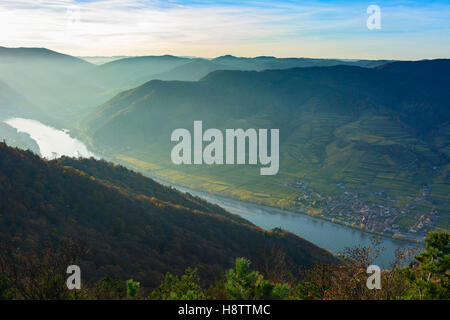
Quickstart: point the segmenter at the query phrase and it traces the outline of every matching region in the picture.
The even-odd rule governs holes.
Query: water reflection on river
[[[95,155],[90,152],[82,142],[70,136],[66,130],[59,130],[49,126],[45,125],[38,121],[29,119],[17,118],[12,118],[5,121],[5,123],[16,129],[19,132],[23,132],[29,134],[32,139],[35,140],[39,147],[41,156],[48,159],[58,158],[62,156],[81,157],[90,157]]]

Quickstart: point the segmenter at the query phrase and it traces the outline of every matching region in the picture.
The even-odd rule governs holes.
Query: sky
[[[355,59],[394,59],[409,60],[439,58],[450,58],[450,0],[420,1],[412,0],[390,1],[384,0],[364,1],[358,0],[254,1],[238,1],[128,0],[0,0],[0,46],[11,47],[44,47],[60,52],[77,56],[131,56],[171,54],[181,56],[215,57],[226,54],[251,57],[255,56],[302,57]],[[369,29],[366,22],[373,12],[366,12],[371,4],[380,8],[380,28]]]

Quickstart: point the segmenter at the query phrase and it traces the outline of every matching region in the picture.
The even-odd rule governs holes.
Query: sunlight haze
[[[1,0],[0,5],[0,46],[11,47],[44,47],[75,56],[128,56],[169,54],[183,56],[214,57],[229,54],[240,56],[255,56],[268,55],[282,57],[350,58],[367,59],[407,59],[444,58],[450,56],[450,5],[448,1],[403,1],[397,4],[387,1],[376,1],[381,10],[382,23],[380,30],[369,30],[366,26],[368,2],[362,1],[350,1],[343,3],[336,1],[159,1],[134,0],[90,1],[59,0],[51,1],[21,0],[17,1]]]

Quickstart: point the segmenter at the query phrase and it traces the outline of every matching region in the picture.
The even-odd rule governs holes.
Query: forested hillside
[[[296,277],[300,271],[299,267],[311,267],[315,261],[327,263],[337,261],[331,254],[299,237],[281,230],[265,231],[244,220],[200,199],[160,185],[149,179],[122,167],[95,160],[77,160],[65,158],[52,161],[45,161],[30,152],[12,148],[0,143],[0,242],[17,256],[40,256],[48,249],[55,251],[68,241],[86,249],[87,254],[83,257],[80,263],[85,281],[91,283],[107,276],[119,279],[138,278],[143,287],[152,288],[158,285],[167,271],[180,275],[188,267],[198,267],[204,285],[217,280],[223,270],[232,266],[236,257],[249,257],[257,268],[268,270],[264,265],[270,265],[272,271]]]

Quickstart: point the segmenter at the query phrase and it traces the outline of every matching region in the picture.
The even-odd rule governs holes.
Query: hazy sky
[[[420,59],[425,58],[450,57],[450,0],[430,1],[362,1],[358,0],[274,1],[196,1],[104,0],[13,0],[0,0],[0,46],[15,47],[43,47],[73,55],[93,56],[98,55],[153,55],[166,54],[211,57],[227,54],[242,56],[272,55],[282,57],[310,57]],[[369,30],[365,24],[369,15],[366,11],[371,3],[381,7],[381,30]]]

